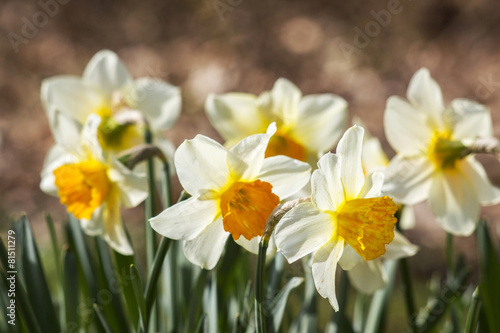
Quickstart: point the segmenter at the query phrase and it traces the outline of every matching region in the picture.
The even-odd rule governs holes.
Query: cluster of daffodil
[[[181,241],[184,254],[189,261],[207,270],[213,269],[221,258],[229,237],[251,253],[258,253],[262,238],[269,237],[268,257],[280,253],[291,263],[307,257],[317,291],[337,311],[339,307],[336,295],[335,280],[337,264],[348,273],[351,283],[361,292],[370,294],[387,284],[387,275],[381,259],[398,259],[414,255],[418,248],[395,229],[397,211],[403,205],[412,205],[427,199],[436,219],[447,232],[456,235],[471,235],[479,221],[479,206],[500,203],[500,190],[491,184],[482,166],[474,157],[470,148],[480,139],[493,136],[489,109],[466,99],[456,99],[446,108],[439,87],[426,69],[419,70],[410,81],[406,100],[390,96],[384,116],[386,138],[397,154],[390,161],[378,141],[357,124],[344,131],[348,117],[346,100],[333,94],[303,95],[299,89],[286,79],[279,79],[271,90],[257,96],[246,93],[231,93],[208,96],[205,107],[209,120],[225,141],[223,145],[203,135],[185,141],[176,149],[162,136],[162,132],[172,127],[179,116],[181,104],[179,89],[157,79],[145,78],[133,80],[116,55],[109,51],[100,51],[90,62],[81,77],[66,76],[50,78],[43,82],[41,96],[56,144],[48,153],[42,173],[41,189],[58,197],[70,213],[81,222],[82,229],[89,235],[103,237],[114,250],[125,255],[134,254],[122,222],[120,207],[135,207],[148,196],[148,186],[144,169],[129,170],[119,159],[122,153],[146,142],[144,133],[147,128],[154,136],[152,141],[175,166],[175,171],[188,198],[173,205],[149,220],[151,228],[164,237]],[[408,206],[400,215],[400,227],[407,228],[416,223]]]

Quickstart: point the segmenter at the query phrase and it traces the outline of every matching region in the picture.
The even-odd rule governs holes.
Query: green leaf
[[[146,287],[145,297],[146,307],[146,312],[147,314],[146,321],[148,320],[156,298],[157,292],[156,293],[158,281],[161,271],[165,257],[172,241],[167,238],[162,238],[160,245],[154,259],[153,263],[149,277]]]
[[[496,251],[489,234],[486,222],[481,220],[476,231],[477,242],[479,249],[479,256],[481,279],[479,286],[479,290],[487,320],[490,332],[500,332],[500,317],[498,314],[498,309],[500,309],[500,266]]]
[[[56,332],[60,331],[58,320],[51,297],[51,294],[48,287],[40,258],[38,249],[34,239],[32,230],[29,222],[26,216],[22,216],[20,222],[22,226],[24,239],[22,244],[18,244],[22,247],[21,259],[23,263],[22,268],[22,272],[26,285],[26,290],[31,304],[36,310],[35,315],[41,327],[44,332]]]
[[[140,319],[139,306],[135,296],[133,287],[131,287],[131,283],[132,277],[130,273],[130,266],[135,265],[134,256],[125,256],[113,250],[114,256],[116,269],[118,281],[120,285],[122,292],[121,294],[125,303],[127,310],[128,316],[131,323],[136,326],[139,324]]]
[[[63,281],[65,313],[65,326],[68,331],[76,331],[80,326],[80,321],[79,312],[74,310],[78,308],[79,302],[79,285],[77,267],[76,259],[74,253],[68,248],[64,250],[63,265],[63,273],[64,279]]]
[[[272,301],[269,305],[269,309],[272,313],[273,323],[273,328],[275,332],[279,331],[282,321],[286,306],[289,295],[292,290],[302,284],[304,280],[304,278],[297,277],[293,277],[282,289],[276,297]]]
[[[97,299],[98,285],[96,278],[95,270],[92,263],[89,249],[80,225],[80,221],[70,214],[69,215],[68,231],[69,237],[69,243],[73,250],[78,264],[83,274],[90,295],[95,299]]]
[[[135,266],[131,264],[130,270],[132,286],[137,303],[139,306],[139,310],[141,322],[141,327],[144,332],[147,332],[148,323],[147,322],[146,307],[145,303],[143,287],[139,272]]]
[[[98,305],[103,305],[102,312],[106,316],[107,322],[113,331],[123,332],[128,330],[129,326],[128,321],[124,313],[123,307],[121,302],[120,295],[121,288],[118,288],[118,280],[115,273],[114,268],[107,243],[100,237],[95,237],[98,252],[98,256],[100,268],[99,272],[100,272],[103,278],[101,282],[101,287],[99,293],[103,295],[110,295],[103,298]]]
[[[29,332],[35,332],[37,333],[42,331],[32,308],[23,284],[21,280],[19,279],[17,274],[9,274],[9,276],[4,272],[0,270],[0,278],[6,289],[9,290],[9,283],[7,277],[11,278],[14,277],[15,281],[15,294],[16,308],[21,315],[20,317],[21,321],[19,322],[25,324]],[[7,252],[4,245],[2,240],[0,238],[0,254],[6,254]],[[5,268],[9,266],[4,265]]]

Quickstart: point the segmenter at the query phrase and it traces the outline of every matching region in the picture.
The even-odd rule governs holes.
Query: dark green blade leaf
[[[481,282],[479,285],[479,290],[487,320],[490,332],[500,332],[500,317],[497,312],[500,308],[500,266],[497,254],[488,231],[487,225],[484,221],[480,221],[476,233],[479,250],[479,255],[481,278]]]
[[[132,285],[136,299],[137,303],[139,306],[141,322],[141,327],[144,332],[147,332],[147,328],[148,324],[147,321],[146,308],[142,283],[139,272],[135,266],[131,264],[130,269],[131,279]]]
[[[74,310],[78,308],[79,302],[79,286],[77,266],[75,254],[68,248],[64,250],[63,264],[64,290],[65,320],[66,330],[71,331],[76,331],[80,326],[79,312]]]
[[[122,296],[126,306],[129,319],[133,326],[136,327],[139,323],[140,319],[139,306],[136,299],[133,288],[131,284],[132,277],[130,273],[130,266],[135,265],[134,256],[125,256],[113,250],[115,260],[115,264],[117,273],[118,281],[121,287],[122,292]]]
[[[121,289],[119,286],[110,255],[107,243],[101,237],[96,237],[96,244],[98,252],[98,256],[100,267],[100,271],[103,277],[103,279],[99,293],[102,297],[98,300],[101,311],[105,315],[107,323],[114,331],[124,332],[128,330],[129,325],[126,317],[125,316],[119,293]]]
[[[23,263],[22,267],[23,269],[22,273],[25,278],[26,290],[31,304],[36,310],[35,315],[41,327],[44,332],[56,332],[60,331],[58,319],[52,301],[50,292],[46,280],[39,254],[37,246],[35,242],[30,224],[26,216],[21,216],[21,222],[24,236],[24,240],[22,245],[22,252],[21,259]]]

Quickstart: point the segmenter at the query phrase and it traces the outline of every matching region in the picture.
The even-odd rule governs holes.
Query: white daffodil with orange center
[[[440,87],[431,77],[428,70],[424,68],[415,73],[409,84],[407,95],[408,101],[395,96],[389,97],[384,117],[385,133],[390,144],[397,153],[386,170],[386,182],[383,190],[391,194],[396,200],[405,204],[414,204],[427,199],[437,220],[447,232],[457,235],[467,236],[473,232],[479,217],[480,205],[492,205],[500,202],[500,190],[491,184],[481,164],[471,155],[464,157],[463,151],[477,139],[492,136],[492,124],[489,110],[482,105],[466,99],[454,99],[448,108],[444,106]]]
[[[276,130],[276,124],[271,124],[266,134],[258,134],[245,138],[228,150],[210,138],[200,135],[181,144],[175,154],[175,165],[179,179],[183,187],[192,197],[169,208],[150,220],[151,227],[163,236],[183,241],[183,249],[186,256],[190,261],[206,269],[211,269],[217,264],[229,234],[239,244],[255,254],[258,250],[258,243],[263,233],[266,220],[279,203],[299,191],[310,179],[310,166],[306,163],[283,156],[265,158],[265,152],[269,141]]]
[[[144,142],[144,125],[147,121],[153,134],[154,142],[167,156],[173,157],[174,148],[172,144],[162,136],[162,131],[166,130],[173,126],[179,115],[181,102],[179,89],[158,79],[146,78],[133,79],[116,54],[107,50],[99,52],[91,59],[84,72],[82,77],[70,76],[56,76],[43,81],[41,89],[41,100],[48,115],[49,121],[53,134],[59,142],[63,142],[72,137],[72,132],[79,132],[89,115],[96,114],[103,118],[99,130],[99,141],[104,149],[114,152],[125,150]]]
[[[331,94],[323,94],[303,96],[300,90],[288,80],[282,78],[277,80],[272,90],[257,96],[246,93],[228,93],[220,95],[211,95],[206,99],[205,109],[212,124],[226,141],[229,147],[245,137],[255,134],[265,132],[270,123],[276,122],[278,131],[271,139],[266,150],[266,157],[282,155],[315,164],[321,154],[331,150],[342,134],[347,118],[347,102],[341,97]]]
[[[363,129],[357,125],[347,130],[338,145],[336,154],[328,153],[319,160],[317,169],[313,174],[311,180],[312,190],[311,201],[299,204],[290,210],[277,225],[275,231],[275,239],[278,251],[282,253],[290,263],[314,252],[312,259],[312,270],[316,287],[321,296],[327,298],[334,309],[339,310],[335,290],[335,274],[337,263],[344,267],[352,268],[362,260],[373,260],[385,254],[385,246],[393,241],[396,219],[393,215],[397,211],[397,207],[391,198],[380,194],[384,176],[377,172],[373,173],[365,180],[361,160]]]
[[[75,137],[63,144],[59,142],[50,150],[45,160],[40,187],[45,192],[59,197],[62,204],[66,206],[67,211],[80,220],[82,228],[86,234],[97,236],[102,236],[114,250],[125,255],[132,255],[133,251],[124,229],[121,217],[120,206],[135,207],[145,199],[148,195],[146,178],[131,171],[116,160],[106,158],[98,141],[98,129],[102,119],[96,115],[90,115],[81,133],[72,133]]]

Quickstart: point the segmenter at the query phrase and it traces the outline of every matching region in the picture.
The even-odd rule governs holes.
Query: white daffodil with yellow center
[[[145,199],[148,195],[146,178],[131,171],[116,160],[108,159],[104,156],[97,137],[98,129],[102,119],[96,115],[90,115],[81,133],[72,133],[75,137],[67,142],[56,142],[47,155],[41,177],[41,189],[45,192],[59,197],[61,202],[74,217],[80,220],[83,231],[91,236],[102,236],[114,250],[125,255],[132,255],[133,251],[124,229],[121,217],[120,206],[135,207]]]
[[[310,166],[306,163],[283,156],[265,158],[265,152],[269,141],[276,130],[276,124],[271,124],[266,134],[258,134],[245,138],[228,150],[213,140],[201,135],[180,145],[175,154],[175,164],[179,179],[183,187],[192,197],[169,208],[150,220],[151,227],[163,236],[183,241],[183,249],[186,256],[190,261],[206,269],[211,269],[217,264],[229,234],[239,244],[255,254],[258,250],[258,243],[264,231],[265,223],[268,217],[281,201],[293,195],[306,185],[310,177]]]
[[[229,147],[245,137],[255,134],[265,132],[270,123],[276,122],[278,131],[271,139],[266,151],[266,157],[282,155],[315,164],[320,156],[331,149],[341,136],[347,119],[347,102],[341,97],[331,94],[323,94],[303,96],[300,90],[288,80],[282,78],[277,80],[272,90],[257,96],[247,93],[228,93],[220,95],[211,95],[206,99],[205,109],[212,124],[226,141]]]
[[[373,260],[383,255],[386,251],[385,246],[393,241],[396,219],[393,215],[398,209],[391,198],[380,194],[384,176],[377,172],[373,173],[365,180],[361,160],[363,129],[355,125],[347,131],[339,142],[336,154],[328,153],[319,160],[317,169],[313,174],[311,180],[312,192],[311,201],[299,204],[290,210],[277,225],[275,231],[275,239],[278,251],[282,253],[290,263],[314,252],[312,259],[312,272],[316,287],[321,296],[327,298],[334,309],[339,310],[335,290],[335,274],[337,263],[349,269],[355,266],[362,260]]]
[[[410,81],[407,93],[408,101],[395,96],[389,97],[384,117],[385,132],[389,142],[397,154],[392,160],[386,171],[386,182],[383,190],[392,195],[396,200],[405,204],[414,204],[427,199],[437,220],[447,232],[457,235],[467,236],[473,232],[479,218],[480,206],[500,203],[500,190],[491,184],[481,164],[471,155],[464,157],[463,151],[478,138],[492,136],[492,125],[489,110],[482,105],[465,99],[454,99],[449,107],[445,108],[440,87],[431,77],[428,70],[424,68],[419,70]]]
[[[100,116],[102,120],[99,130],[99,141],[104,149],[117,152],[131,148],[136,145],[144,142],[144,122],[148,123],[153,134],[154,143],[163,150],[167,156],[173,156],[174,148],[172,144],[162,136],[162,131],[171,128],[179,116],[181,101],[179,89],[158,79],[146,78],[133,79],[116,54],[107,50],[99,52],[91,59],[84,72],[82,77],[70,76],[56,76],[43,81],[41,89],[41,100],[48,115],[49,121],[53,134],[58,141],[64,142],[68,137],[72,138],[72,132],[79,132],[89,115],[96,114]]]

